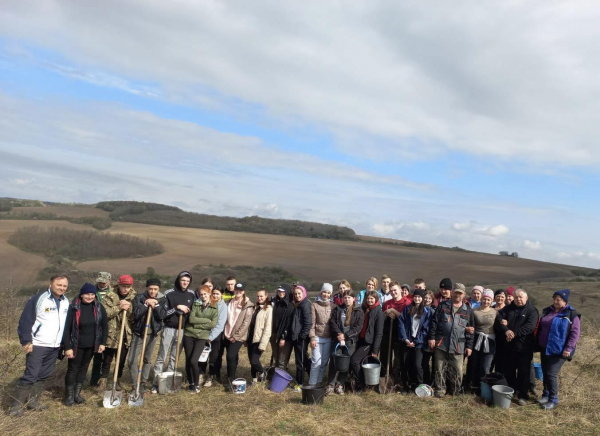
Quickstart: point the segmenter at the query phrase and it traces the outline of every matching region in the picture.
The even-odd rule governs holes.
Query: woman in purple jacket
[[[573,307],[568,304],[570,293],[569,288],[553,293],[554,304],[543,310],[537,337],[537,343],[540,349],[544,389],[542,397],[539,401],[542,408],[546,410],[551,410],[558,406],[558,375],[566,360],[572,360],[575,349],[580,336],[580,315]]]

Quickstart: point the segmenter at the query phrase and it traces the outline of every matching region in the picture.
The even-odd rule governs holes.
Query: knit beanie
[[[321,292],[327,291],[328,292],[333,292],[333,287],[331,283],[325,283],[322,285]]]
[[[439,287],[441,289],[452,290],[453,285],[451,279],[449,278],[445,278],[441,280]]]
[[[157,278],[151,278],[146,281],[146,287],[153,286],[161,286],[161,280]]]
[[[491,299],[492,300],[494,300],[494,292],[490,289],[485,289],[482,293],[482,298],[487,297]]]
[[[413,296],[422,296],[420,297],[424,298],[426,291],[422,289],[418,288],[414,290]]]
[[[507,294],[513,296],[515,291],[515,288],[511,286],[507,288],[506,291]]]
[[[570,295],[570,290],[568,289],[565,289],[558,291],[553,294],[553,299],[555,296],[559,296],[561,298],[568,304],[569,299]]]
[[[472,291],[477,290],[478,290],[483,293],[484,289],[482,286],[477,285],[472,288]]]
[[[92,284],[87,282],[81,287],[79,295],[88,294],[96,294],[97,290],[95,286]]]

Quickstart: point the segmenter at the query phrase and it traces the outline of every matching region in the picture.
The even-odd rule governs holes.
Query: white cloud
[[[524,240],[522,245],[523,245],[524,248],[531,250],[541,250],[542,248],[542,244],[538,241],[536,241]]]
[[[33,183],[37,181],[36,180],[35,178],[27,178],[25,179],[17,178],[15,179],[9,179],[10,182],[16,185],[28,185]]]
[[[496,238],[504,236],[510,232],[510,229],[505,225],[501,224],[493,226],[486,225],[477,223],[475,220],[470,222],[457,222],[452,225],[452,229],[458,232],[466,232],[474,234],[487,236]]]

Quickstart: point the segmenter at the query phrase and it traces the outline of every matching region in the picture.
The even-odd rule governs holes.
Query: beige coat
[[[231,336],[237,341],[242,342],[247,341],[248,332],[252,317],[254,309],[254,304],[247,297],[246,302],[239,315],[234,326],[233,327]],[[232,304],[233,300],[232,300],[227,304]]]
[[[255,323],[253,336],[252,340],[252,344],[259,343],[259,351],[265,351],[268,343],[271,336],[272,328],[272,321],[273,307],[270,305],[268,305],[266,310],[260,309],[259,313],[257,314]]]
[[[315,339],[316,337],[329,338],[331,337],[329,323],[331,317],[331,313],[335,306],[333,302],[329,301],[325,302],[326,301],[317,300],[311,305],[312,317],[312,326],[309,333],[309,336],[311,340]]]

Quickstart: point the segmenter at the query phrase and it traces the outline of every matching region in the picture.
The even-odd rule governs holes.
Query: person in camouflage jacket
[[[133,337],[133,300],[136,296],[136,292],[133,288],[133,278],[128,275],[124,275],[119,278],[118,288],[113,290],[104,297],[102,302],[106,311],[108,322],[108,336],[106,346],[103,355],[102,372],[99,384],[99,390],[104,390],[112,361],[117,354],[121,324],[123,315],[123,311],[126,311],[127,320],[125,324],[121,354],[119,364],[118,379],[122,377],[124,367],[126,362],[128,350]],[[118,380],[116,388],[119,392],[123,388]]]

